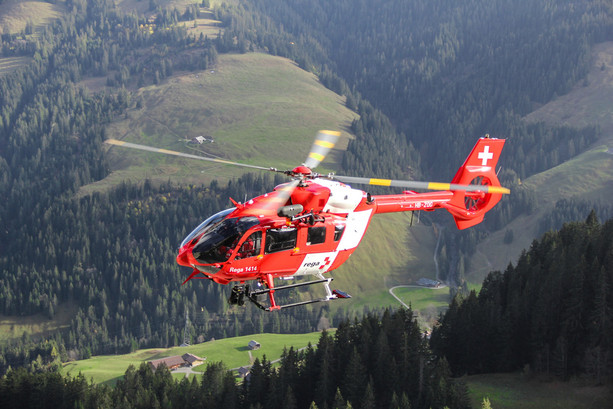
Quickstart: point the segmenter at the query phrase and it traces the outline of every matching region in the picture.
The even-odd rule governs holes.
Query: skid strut
[[[271,275],[266,275],[262,282],[267,288],[252,291],[250,285],[241,285],[233,287],[231,295],[228,303],[236,305],[244,305],[244,301],[245,297],[261,309],[267,311],[271,311],[319,302],[326,302],[334,299],[347,298],[351,298],[350,294],[337,290],[330,290],[329,284],[334,279],[330,278],[325,278],[321,275],[317,275],[318,280],[275,287]],[[326,293],[326,297],[317,298],[284,305],[278,305],[273,294],[278,291],[282,291],[299,287],[319,284],[323,283]],[[263,303],[267,297],[271,306],[266,307]]]

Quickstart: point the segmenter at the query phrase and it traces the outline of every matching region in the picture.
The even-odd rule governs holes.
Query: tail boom
[[[441,208],[448,210],[452,215],[459,229],[465,229],[483,221],[485,213],[493,208],[501,200],[503,192],[508,194],[508,190],[502,187],[496,175],[495,168],[506,140],[500,139],[480,138],[464,163],[458,170],[450,184],[440,184],[442,188],[450,190],[426,193],[418,193],[411,191],[407,191],[399,195],[385,195],[373,196],[376,207],[376,213],[387,213],[405,211],[425,210],[430,211]],[[455,190],[456,185],[470,185],[475,187],[471,190],[461,189]]]

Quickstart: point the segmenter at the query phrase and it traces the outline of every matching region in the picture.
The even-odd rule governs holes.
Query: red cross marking
[[[323,269],[331,264],[332,261],[331,261],[330,257],[326,257],[324,260],[324,262],[319,268],[320,270]]]

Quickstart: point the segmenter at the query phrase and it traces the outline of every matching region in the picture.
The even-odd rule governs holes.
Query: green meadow
[[[113,138],[168,149],[177,150],[244,163],[290,170],[304,161],[317,131],[321,129],[341,130],[342,134],[339,144],[320,167],[319,172],[335,170],[351,135],[347,132],[356,114],[344,107],[344,99],[321,85],[314,75],[302,70],[289,60],[260,53],[220,55],[217,65],[210,70],[174,75],[158,84],[140,88],[132,92],[132,109],[108,127],[107,135]],[[139,152],[113,147],[110,150],[113,172],[106,179],[82,189],[82,193],[105,189],[125,179],[163,181],[172,180],[183,183],[208,183],[214,179],[225,182],[244,174],[244,169],[223,165]],[[213,137],[214,142],[195,146],[186,144],[188,140],[200,135]]]
[[[520,373],[508,373],[506,374],[489,374],[469,376],[464,378],[468,386],[471,403],[473,408],[480,408],[485,397],[489,399],[492,409],[540,409],[545,408],[568,409],[600,409],[610,407],[611,390],[604,386],[595,386],[580,380],[572,380],[568,382],[535,379],[525,376]]]
[[[37,314],[29,316],[10,316],[0,315],[0,341],[5,341],[11,339],[17,339],[21,337],[25,334],[32,337],[50,336],[54,331],[65,329],[69,327],[70,322],[76,313],[78,308],[74,305],[66,303],[60,305],[56,308],[54,319],[50,320],[45,314]]]
[[[74,376],[81,372],[88,380],[92,379],[94,383],[114,384],[117,380],[122,378],[129,365],[140,366],[141,363],[166,357],[190,353],[205,359],[209,362],[222,362],[229,369],[250,365],[255,358],[263,359],[264,354],[269,361],[279,359],[285,347],[289,349],[292,345],[296,349],[304,348],[310,343],[316,346],[321,333],[315,332],[306,334],[258,334],[210,341],[185,347],[160,348],[139,350],[129,354],[119,355],[96,356],[88,359],[65,363],[62,372]],[[255,340],[261,344],[261,349],[252,351],[247,347],[250,340]],[[206,364],[193,368],[194,372],[204,372]],[[185,377],[185,374],[173,374],[177,377]]]

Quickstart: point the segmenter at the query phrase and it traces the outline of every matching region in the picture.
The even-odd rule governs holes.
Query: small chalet
[[[151,369],[155,371],[160,365],[165,364],[168,369],[171,370],[181,367],[190,366],[196,366],[202,364],[205,360],[205,358],[201,358],[190,353],[186,353],[181,356],[173,356],[150,361],[148,363]]]
[[[203,144],[205,140],[206,139],[202,136],[198,136],[191,139],[190,143],[195,144]]]
[[[193,138],[187,143],[194,144],[202,144],[206,142],[207,143],[213,143],[214,141],[213,137],[211,136],[198,136]]]
[[[204,363],[205,359],[194,355],[189,353],[184,353],[181,357],[185,362],[188,366],[197,366],[203,363]]]
[[[250,367],[248,366],[243,366],[238,369],[238,376],[241,378],[245,378],[249,375],[250,371]]]
[[[150,361],[148,363],[152,370],[155,371],[160,365],[164,364],[170,370],[178,368],[186,365],[186,361],[180,356],[173,356]]]
[[[251,340],[248,344],[249,349],[254,350],[260,349],[261,345],[257,341],[253,340]]]

